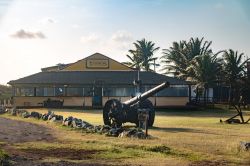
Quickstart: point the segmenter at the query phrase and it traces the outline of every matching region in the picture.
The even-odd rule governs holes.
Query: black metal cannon
[[[134,123],[138,126],[139,125],[138,114],[141,110],[146,110],[148,113],[148,121],[147,125],[149,126],[153,126],[154,121],[155,117],[155,111],[153,105],[151,101],[146,98],[148,98],[153,95],[167,87],[169,87],[169,82],[165,82],[147,91],[140,95],[134,97],[124,102],[123,103],[116,99],[112,99],[107,101],[103,109],[103,116],[104,124],[106,125],[120,127],[123,123],[128,122]]]

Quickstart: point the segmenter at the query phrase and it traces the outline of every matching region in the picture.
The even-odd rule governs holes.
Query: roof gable
[[[69,65],[62,69],[62,71],[101,71],[99,70],[106,71],[130,71],[134,70],[130,68],[129,67],[114,60],[104,55],[99,53],[95,53],[95,54],[89,56],[83,59]]]

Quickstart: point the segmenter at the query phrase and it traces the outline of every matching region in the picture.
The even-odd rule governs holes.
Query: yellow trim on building
[[[94,54],[76,62],[72,64],[71,64],[63,69],[61,70],[64,71],[98,71],[102,70],[115,71],[130,71],[134,70],[130,68],[129,67],[118,62],[106,56],[99,53],[96,53]]]

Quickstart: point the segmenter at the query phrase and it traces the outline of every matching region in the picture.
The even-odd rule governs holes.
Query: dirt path
[[[52,130],[45,127],[44,126],[22,121],[13,120],[1,117],[0,118],[0,140],[3,144],[1,148],[5,150],[8,154],[10,156],[10,160],[13,165],[35,165],[36,161],[35,155],[27,154],[20,150],[13,148],[12,145],[16,143],[30,142],[41,141],[53,141],[54,139],[52,135]]]
[[[39,141],[50,141],[54,140],[53,136],[52,135],[53,131],[52,130],[41,125],[25,122],[14,120],[9,119],[1,117],[0,118],[0,142],[4,142],[9,144],[16,143],[28,142]]]
[[[72,151],[72,149],[56,149],[52,151],[50,150],[43,150],[32,149],[24,150],[16,149],[13,145],[17,143],[32,142],[55,142],[59,143],[57,139],[53,137],[54,129],[49,128],[45,125],[41,125],[15,120],[7,119],[9,118],[0,117],[0,143],[1,141],[0,147],[6,151],[10,157],[10,162],[6,165],[24,166],[22,165],[29,166],[49,166],[54,165],[59,166],[70,165],[68,166],[77,165],[75,166],[83,165],[101,165],[97,163],[89,164],[91,163],[72,163],[66,160],[61,160],[56,163],[42,162],[43,159],[49,156],[52,157],[61,157],[65,159],[75,159],[79,160],[84,159],[88,159],[88,155],[95,153],[94,151]],[[79,154],[81,157],[83,153],[86,158],[79,158]]]

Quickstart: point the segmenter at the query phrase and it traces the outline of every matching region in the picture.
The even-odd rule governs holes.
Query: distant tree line
[[[230,94],[229,101],[232,102],[234,96],[238,96],[239,91],[244,91],[244,88],[249,89],[249,80],[246,79],[246,64],[249,59],[244,59],[244,54],[237,51],[231,49],[227,50],[222,50],[215,53],[211,47],[212,41],[205,41],[204,38],[191,38],[187,41],[173,42],[171,47],[167,49],[163,49],[161,58],[159,57],[161,67],[162,67],[161,71],[165,74],[172,74],[174,77],[190,81],[196,85],[197,94],[198,96],[198,90],[202,89],[205,101],[207,99],[208,89],[217,85],[226,85],[230,87]],[[142,40],[138,40],[134,43],[135,49],[127,51],[130,53],[127,56],[130,61],[125,63],[125,64],[138,70],[152,71],[150,67],[155,64],[156,57],[154,57],[154,53],[160,49],[159,47],[156,47],[154,42],[143,39]]]
[[[10,86],[2,85],[0,85],[0,100],[7,99],[8,99],[12,96],[11,95],[12,90]]]

